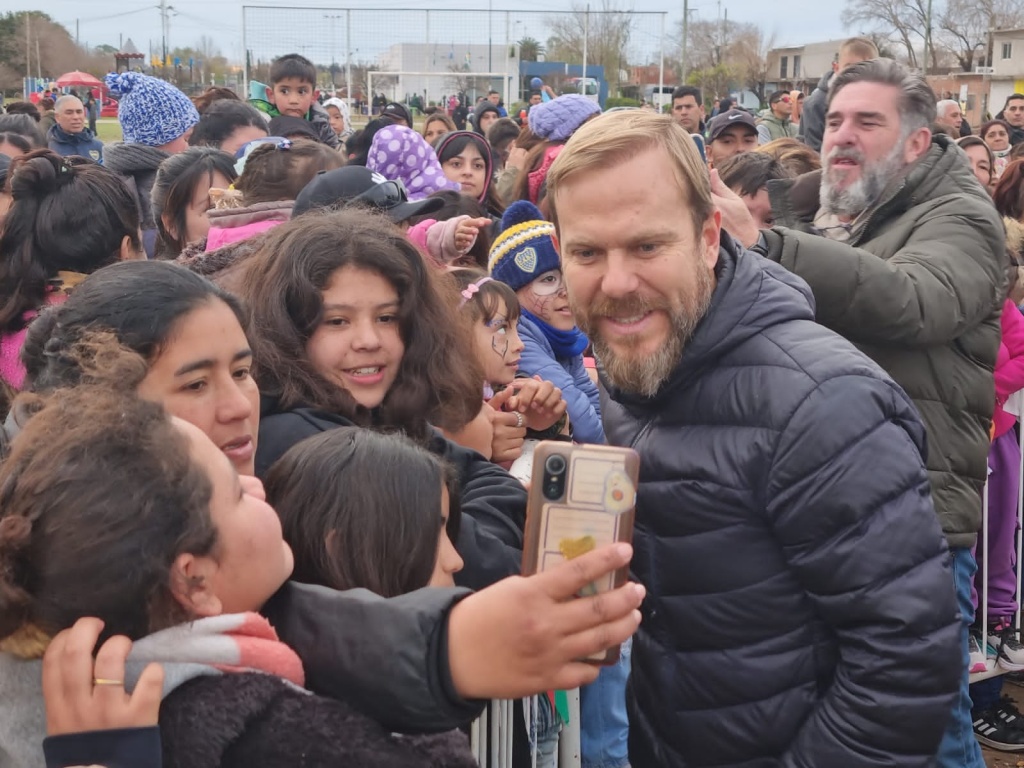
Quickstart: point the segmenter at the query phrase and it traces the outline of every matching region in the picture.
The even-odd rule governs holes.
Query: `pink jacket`
[[[23,318],[26,326],[15,332],[0,334],[0,378],[15,390],[22,390],[26,373],[25,368],[21,361],[20,354],[26,338],[29,324],[38,314],[37,310],[24,313]],[[53,287],[47,296],[46,306],[54,306],[64,303],[68,296],[67,290],[74,286],[69,285],[66,290],[61,287]],[[64,275],[70,275],[75,273],[60,273]]]
[[[278,201],[256,204],[242,208],[216,209],[209,212],[210,228],[207,238],[206,251],[213,251],[228,245],[251,238],[289,220],[294,201]]]
[[[1002,336],[994,372],[996,395],[996,406],[993,418],[994,430],[993,437],[999,437],[1011,429],[1017,420],[1015,416],[1005,412],[1003,406],[1010,395],[1024,388],[1024,316],[1012,302],[1007,300],[1004,305],[1001,320],[1001,328]]]
[[[422,252],[429,256],[436,266],[443,267],[450,264],[470,250],[475,243],[475,238],[466,249],[462,251],[458,250],[455,244],[455,233],[459,224],[470,216],[462,215],[443,221],[427,219],[411,227],[406,233],[409,240],[419,247]]]

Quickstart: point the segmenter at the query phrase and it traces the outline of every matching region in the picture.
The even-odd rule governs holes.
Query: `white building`
[[[773,49],[768,52],[768,62],[766,92],[797,89],[809,93],[815,88],[823,75],[831,71],[832,64],[844,39],[839,39]]]
[[[382,71],[373,73],[372,90],[376,93],[382,93],[390,100],[405,101],[418,94],[426,105],[465,88],[472,101],[492,88],[503,93],[506,104],[515,93],[519,63],[517,50],[497,41],[492,44],[443,44],[405,43],[393,45],[378,56],[377,63]],[[427,73],[386,76],[386,72]],[[500,73],[496,76],[486,77],[483,73]]]
[[[1007,30],[994,30],[991,34],[992,56],[992,66],[990,71],[980,67],[978,71],[990,76],[990,88],[988,102],[988,110],[993,116],[1002,109],[1007,97],[1015,92],[1024,94],[1024,29],[1011,29]]]

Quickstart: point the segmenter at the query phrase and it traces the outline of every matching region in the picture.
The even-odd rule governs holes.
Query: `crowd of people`
[[[560,692],[578,686],[584,768],[727,766],[984,766],[979,745],[1024,752],[1024,721],[997,677],[969,686],[970,671],[1024,670],[1014,558],[1020,451],[1009,397],[1024,388],[1024,284],[1024,158],[1024,93],[972,136],[955,102],[939,99],[921,78],[854,37],[812,95],[775,92],[760,117],[685,85],[675,91],[669,116],[638,108],[605,114],[587,97],[543,92],[514,120],[492,92],[459,124],[443,109],[422,118],[397,102],[357,127],[343,98],[318,99],[316,67],[297,53],[274,60],[265,94],[247,101],[225,88],[191,99],[166,82],[134,71],[109,76],[124,140],[101,145],[77,96],[59,96],[48,132],[15,105],[0,118],[0,766],[471,766],[467,729],[490,698],[515,699],[514,765],[554,766],[565,713]],[[521,576],[532,450],[538,439],[633,448],[641,459],[633,544],[605,546],[541,574]],[[585,585],[628,564],[634,581],[599,595],[580,596]],[[618,662],[600,667],[579,660],[618,645]],[[990,537],[977,542],[987,484]],[[980,592],[988,594],[989,625],[975,621]]]

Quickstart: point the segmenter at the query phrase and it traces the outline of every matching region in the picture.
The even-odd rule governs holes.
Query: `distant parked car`
[[[101,117],[117,117],[119,105],[117,101],[107,96],[103,97],[102,106],[100,114]]]

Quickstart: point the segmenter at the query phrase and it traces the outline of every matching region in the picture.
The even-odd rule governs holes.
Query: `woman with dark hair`
[[[978,134],[993,152],[995,163],[993,170],[996,181],[1000,178],[1009,161],[1008,156],[1011,150],[1010,137],[1013,129],[1002,119],[993,119],[982,124]]]
[[[393,597],[425,587],[454,587],[453,575],[464,566],[452,543],[458,536],[460,517],[457,479],[451,466],[404,436],[345,426],[307,439],[290,449],[269,471],[266,482],[267,499],[281,517],[284,537],[296,554],[295,580],[340,590],[364,588],[384,597]]]
[[[964,151],[971,163],[972,169],[976,177],[989,194],[992,194],[995,183],[995,176],[994,172],[995,158],[993,152],[985,142],[978,136],[969,135],[958,139],[956,143]]]
[[[306,693],[303,662],[257,611],[286,583],[293,569],[293,554],[282,538],[280,521],[256,479],[241,477],[200,428],[168,416],[160,406],[132,394],[147,371],[145,363],[129,353],[99,352],[112,369],[96,373],[91,383],[56,393],[38,405],[0,470],[0,635],[5,653],[0,654],[0,680],[5,737],[0,749],[5,765],[38,765],[44,727],[39,659],[52,636],[88,616],[104,622],[102,639],[121,634],[133,643],[131,661],[162,664],[165,674],[159,722],[165,764],[209,767],[293,766],[298,753],[306,766],[474,766],[466,738],[457,732],[430,736],[398,735],[342,702]],[[93,685],[129,691],[136,681],[130,668],[125,679],[97,678]]]
[[[257,382],[265,397],[256,462],[257,475],[265,476],[271,465],[300,439],[340,426],[356,425],[406,433],[452,463],[458,469],[465,516],[458,547],[467,564],[459,583],[478,588],[519,570],[526,497],[524,487],[497,466],[443,438],[433,426],[456,432],[479,415],[481,375],[470,352],[472,345],[455,314],[458,302],[455,293],[426,262],[413,245],[390,222],[361,211],[343,210],[336,213],[303,216],[273,230],[248,266],[240,292],[252,312]]]
[[[152,191],[152,202],[158,230],[156,246],[156,257],[173,259],[178,257],[186,245],[206,238],[210,227],[208,213],[213,207],[210,192],[212,188],[227,189],[237,178],[233,158],[227,153],[212,147],[198,146],[170,157],[159,167]]]
[[[1024,160],[1017,160],[1007,165],[995,186],[992,195],[995,206],[1000,215],[1024,223]]]
[[[248,142],[267,136],[268,132],[267,122],[261,113],[249,104],[239,101],[236,96],[235,100],[222,99],[211,104],[201,113],[200,120],[195,126],[189,140],[191,146],[212,146],[233,155]]]
[[[139,385],[139,395],[159,402],[172,414],[200,427],[221,449],[241,474],[252,475],[259,418],[259,392],[250,374],[252,355],[243,325],[243,314],[237,299],[205,279],[181,267],[164,262],[138,261],[120,263],[101,270],[83,282],[65,304],[45,311],[29,330],[22,354],[26,369],[26,388],[39,393],[75,385],[82,379],[82,361],[72,353],[92,334],[104,331],[145,361],[149,369]]]
[[[5,155],[12,159],[29,153],[33,150],[33,146],[26,137],[18,133],[10,132],[2,132],[0,135],[0,153]]]
[[[505,207],[498,195],[493,181],[494,171],[494,163],[490,147],[484,137],[472,131],[457,131],[444,135],[435,142],[435,150],[446,177],[450,180],[460,184],[462,194],[472,197],[486,206],[489,214],[493,217],[500,217]]]
[[[116,174],[83,158],[63,158],[48,150],[38,150],[19,159],[7,182],[13,198],[0,238],[0,377],[15,388],[21,388],[24,372],[19,356],[28,324],[45,305],[63,303],[69,292],[89,274],[115,261],[142,258],[139,211],[132,192]]]
[[[31,148],[39,149],[47,146],[46,139],[39,126],[39,117],[34,118],[27,114],[9,113],[0,117],[0,133],[15,134],[22,136],[31,144]]]

